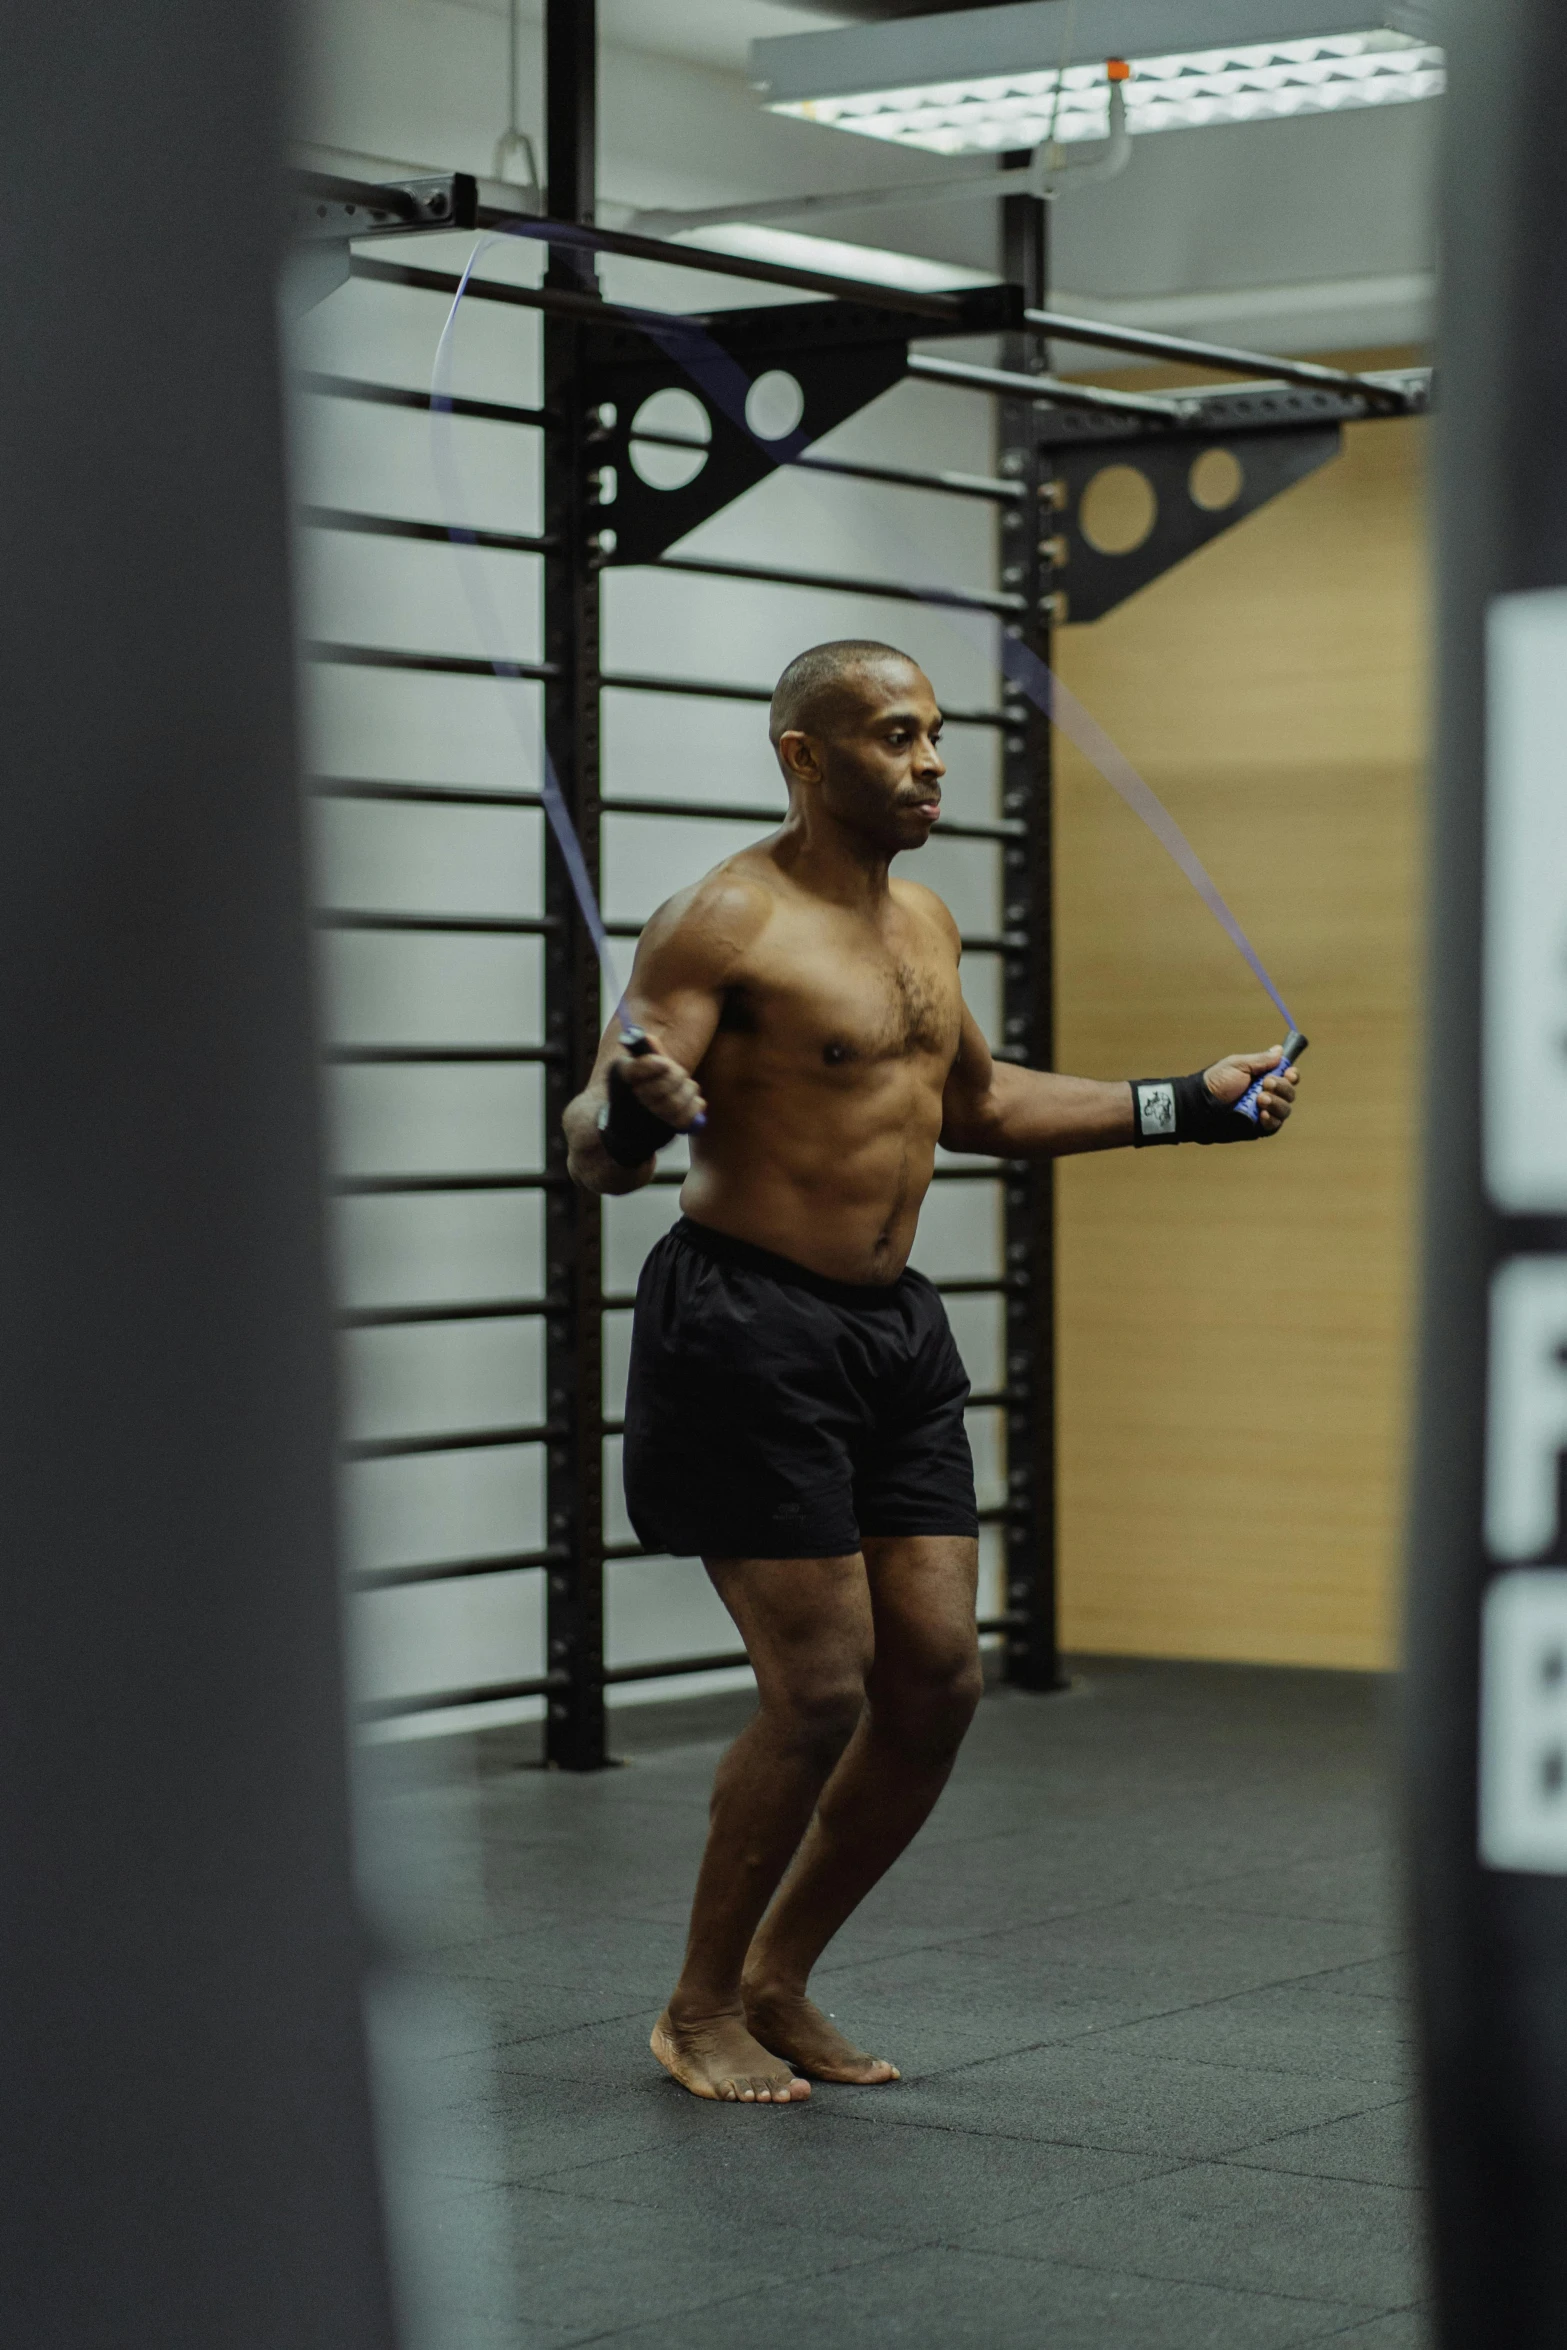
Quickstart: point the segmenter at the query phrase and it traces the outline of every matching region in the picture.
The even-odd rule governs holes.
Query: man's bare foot
[[[782,2104],[804,2101],[811,2094],[808,2082],[795,2077],[790,2067],[752,2036],[741,2013],[675,2023],[667,2009],[653,2029],[649,2044],[654,2055],[675,2080],[696,2096],[709,2100]]]
[[[881,2085],[900,2079],[899,2069],[856,2048],[805,1994],[746,1982],[743,1987],[746,2019],[755,2035],[806,2074],[823,2081],[864,2085]]]

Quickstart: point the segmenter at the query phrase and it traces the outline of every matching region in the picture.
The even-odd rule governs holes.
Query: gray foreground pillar
[[[1423,1344],[1410,1582],[1408,1732],[1433,2244],[1444,2350],[1554,2350],[1567,2340],[1567,1546],[1560,1502],[1567,1405],[1567,595],[1567,141],[1562,130],[1567,18],[1559,0],[1456,1],[1446,9],[1450,59],[1443,235],[1445,287],[1437,438],[1440,730],[1434,850]]]
[[[0,12],[0,283],[5,287],[0,446],[0,1590],[0,2332],[20,2350],[383,2350],[391,2335],[361,2022],[361,1956],[350,1882],[341,1645],[331,1512],[331,1393],[319,1212],[319,1152],[296,788],[273,281],[279,232],[279,10],[267,0],[158,0],[156,7],[11,0]]]

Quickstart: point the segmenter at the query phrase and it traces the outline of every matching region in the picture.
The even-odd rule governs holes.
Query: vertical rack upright
[[[1005,1519],[1006,1678],[1020,1687],[1041,1692],[1060,1685],[1056,1616],[1055,1185],[1051,1161],[1007,1169],[1004,1216],[1007,1509]],[[1052,726],[1044,709],[1004,678],[1003,812],[1022,829],[1003,851],[1003,1033],[1006,1052],[1033,1067],[1054,1066]],[[1044,536],[1052,512],[1053,468],[1039,450],[1033,407],[1026,399],[1002,397],[996,407],[998,471],[1025,488],[1024,501],[1002,512],[1001,584],[1023,595],[1024,611],[1006,630],[1048,666],[1051,655],[1051,568]],[[1002,198],[1002,276],[1023,287],[1029,308],[1046,307],[1049,214],[1043,201],[1026,193]],[[1035,335],[1005,336],[1002,365],[1015,374],[1041,374],[1048,367],[1048,349]]]
[[[603,1379],[602,1216],[599,1201],[570,1183],[560,1116],[595,1057],[600,1015],[599,964],[558,845],[545,827],[545,1033],[552,1057],[545,1064],[546,1379],[549,1429],[546,1495],[549,1547],[561,1552],[547,1571],[546,1631],[549,1673],[566,1676],[547,1696],[545,1760],[578,1771],[602,1768],[607,1760],[604,1685]],[[547,312],[544,319],[544,516],[545,752],[569,809],[597,890],[600,834],[599,679],[600,652],[596,474],[591,449],[592,420],[581,412],[578,318]],[[551,218],[591,223],[596,201],[597,16],[593,0],[548,0],[545,28],[548,207]],[[580,296],[598,296],[592,253],[552,242],[545,287]]]

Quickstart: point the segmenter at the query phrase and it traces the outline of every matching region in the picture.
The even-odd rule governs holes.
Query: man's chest
[[[727,992],[721,1028],[752,1035],[829,1067],[926,1057],[950,1062],[957,1049],[962,1005],[956,959],[940,939],[909,929],[882,936],[841,925],[798,924],[783,936],[769,937],[766,950],[752,959]]]

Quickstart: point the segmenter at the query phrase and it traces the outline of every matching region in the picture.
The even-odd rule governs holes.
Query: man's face
[[[914,665],[890,664],[856,673],[845,685],[843,704],[828,734],[795,736],[799,751],[789,765],[802,783],[816,783],[823,809],[888,855],[923,846],[939,816],[945,767],[938,748],[943,722],[930,682]]]

